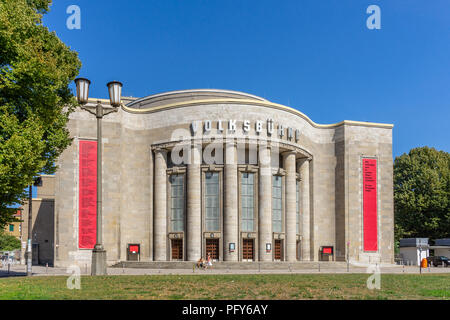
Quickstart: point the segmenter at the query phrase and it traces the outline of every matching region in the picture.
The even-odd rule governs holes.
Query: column
[[[302,251],[302,261],[311,261],[310,244],[310,209],[309,170],[309,163],[310,159],[304,159],[300,167],[300,176],[301,180],[300,191],[300,203],[301,209],[300,213],[301,217],[302,233],[301,241]]]
[[[271,219],[272,213],[272,184],[271,151],[270,147],[263,143],[260,143],[259,148],[259,195],[258,200],[259,208],[258,212],[259,216],[258,223],[259,221],[259,261],[272,261],[272,252],[266,252],[266,244],[270,243],[272,247],[272,223]]]
[[[153,248],[154,238],[153,240],[154,230],[154,214],[153,216],[154,202],[152,198],[149,205],[149,228],[150,232],[149,239],[149,260],[152,261],[154,260],[154,253]],[[154,194],[154,164],[153,160],[154,160],[152,151],[150,148],[150,155],[149,172],[150,180],[149,187],[151,196],[152,195]]]
[[[225,146],[225,155],[224,178],[225,185],[224,188],[224,231],[223,229],[224,237],[224,261],[238,261],[238,247],[239,243],[238,224],[238,183],[237,160],[236,144],[233,139],[227,139]],[[235,252],[229,252],[229,243],[235,243]]]
[[[295,152],[291,151],[283,154],[284,163],[284,167],[286,171],[286,181],[285,196],[286,202],[285,206],[286,210],[285,214],[286,248],[286,261],[296,261],[296,192],[296,157]]]
[[[191,151],[187,168],[187,214],[186,241],[187,261],[197,261],[201,256],[201,243],[202,239],[201,218],[201,148],[202,148],[201,144],[193,144],[191,147]]]
[[[167,172],[166,174],[167,166],[167,151],[164,149],[156,149],[155,152],[154,198],[154,261],[167,261]]]

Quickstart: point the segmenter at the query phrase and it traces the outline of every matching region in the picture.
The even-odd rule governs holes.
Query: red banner
[[[363,159],[363,233],[364,251],[378,251],[377,234],[377,159]]]
[[[96,216],[97,186],[97,141],[80,141],[79,144],[79,249],[93,249],[96,243]]]

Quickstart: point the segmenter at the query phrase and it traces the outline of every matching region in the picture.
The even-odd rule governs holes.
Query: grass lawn
[[[0,299],[15,299],[19,300],[42,299],[195,299],[345,299],[443,299],[450,300],[450,275],[445,274],[439,275],[381,275],[381,290],[369,290],[365,284],[370,274],[326,274],[272,275],[179,275],[125,276],[99,276],[95,277],[81,276],[81,290],[68,290],[66,284],[68,277],[62,276],[53,276],[47,277],[41,276],[29,278],[22,277],[0,278]]]

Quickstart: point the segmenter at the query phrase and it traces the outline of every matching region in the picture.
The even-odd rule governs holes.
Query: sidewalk
[[[149,269],[127,268],[107,268],[108,275],[196,275],[219,274],[322,274],[368,273],[374,272],[363,267],[350,266],[349,272],[344,268],[340,268],[321,270],[317,269],[289,270],[229,270],[209,269],[205,270],[199,269]],[[41,266],[32,266],[33,276],[69,276],[74,272],[67,268],[57,268]],[[393,266],[389,267],[380,267],[381,274],[419,274],[420,271],[418,266]],[[0,269],[0,278],[4,277],[21,276],[26,276],[26,265],[11,265],[8,274],[8,267],[3,265]],[[438,267],[422,268],[422,274],[450,274],[450,268]],[[90,275],[90,268],[79,268],[80,275]]]

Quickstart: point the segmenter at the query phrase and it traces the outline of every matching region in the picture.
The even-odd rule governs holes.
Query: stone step
[[[221,261],[217,262],[213,262],[213,269],[228,270],[226,269],[235,270],[294,270],[319,269],[319,262],[228,262]],[[164,262],[156,261],[121,261],[111,266],[114,268],[129,268],[152,269],[192,269],[196,263],[189,261],[162,261]],[[339,269],[346,268],[347,264],[344,262],[320,262],[320,269],[322,270]]]

